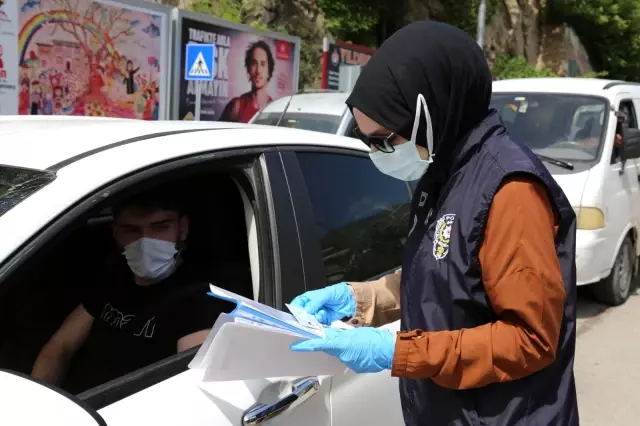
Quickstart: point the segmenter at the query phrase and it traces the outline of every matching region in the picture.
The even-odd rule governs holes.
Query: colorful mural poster
[[[19,74],[18,113],[33,115],[71,115],[104,116],[156,120],[164,116],[163,92],[164,52],[168,52],[166,34],[162,34],[168,15],[150,10],[114,2],[83,0],[15,0],[19,5],[19,30],[17,47]]]
[[[194,120],[196,84],[201,84],[202,95],[200,120],[212,121],[247,122],[265,105],[274,99],[293,94],[297,88],[298,65],[296,53],[297,43],[284,37],[280,39],[253,32],[242,31],[232,28],[182,17],[181,24],[181,52],[178,77],[179,93],[176,118],[183,120]],[[186,47],[187,43],[216,44],[216,60],[214,81],[208,82],[184,81]]]
[[[17,60],[18,55],[17,50],[18,16],[18,8],[15,0],[0,0],[0,114],[15,114],[17,110],[18,77]]]

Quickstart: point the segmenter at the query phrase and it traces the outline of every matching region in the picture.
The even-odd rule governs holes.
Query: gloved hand
[[[289,348],[296,352],[305,352],[322,351],[336,357],[350,369],[357,373],[374,373],[387,369],[391,369],[395,348],[396,336],[389,330],[370,327],[364,327],[345,330],[329,328],[325,330],[327,337],[293,342]]]
[[[335,321],[340,320],[346,317],[351,317],[355,314],[356,304],[355,300],[347,283],[343,282],[320,289],[306,292],[294,299],[291,304],[305,309],[309,313],[315,317],[321,324],[329,325]]]

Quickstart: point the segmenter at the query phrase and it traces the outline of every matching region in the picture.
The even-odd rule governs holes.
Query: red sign
[[[275,41],[276,53],[276,58],[279,60],[283,60],[288,61],[290,57],[291,51],[291,43],[286,41],[281,40],[277,40]]]
[[[6,79],[7,77],[7,73],[5,68],[4,67],[4,62],[2,57],[3,53],[3,49],[1,44],[0,46],[0,79]]]

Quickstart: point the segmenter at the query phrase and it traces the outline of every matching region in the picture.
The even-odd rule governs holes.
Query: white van
[[[497,81],[493,83],[492,107],[498,110],[513,138],[527,144],[544,162],[566,194],[576,211],[578,219],[576,268],[578,285],[593,284],[594,295],[601,302],[612,305],[621,304],[628,298],[633,277],[637,270],[637,256],[640,252],[638,233],[640,226],[640,154],[637,146],[638,120],[637,112],[640,108],[640,85],[619,81],[579,78],[529,78]],[[351,136],[356,123],[344,102],[350,93],[337,93],[294,94],[280,125]],[[275,125],[290,98],[282,98],[272,103],[254,117],[252,122]],[[614,146],[616,135],[625,129],[625,161],[621,147]]]
[[[526,144],[541,158],[563,190],[576,211],[578,221],[576,261],[578,285],[593,284],[594,294],[599,301],[612,305],[622,304],[629,296],[632,279],[636,272],[640,223],[640,152],[638,148],[638,117],[636,112],[640,107],[640,84],[594,79],[550,78],[546,79],[520,79],[497,81],[493,84],[492,106],[499,111],[512,137]]]

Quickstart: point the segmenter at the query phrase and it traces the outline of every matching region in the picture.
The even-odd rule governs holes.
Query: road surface
[[[579,294],[577,336],[577,350],[574,370],[576,378],[581,426],[623,426],[640,425],[640,402],[636,401],[636,397],[640,391],[640,365],[637,365],[640,357],[640,292],[636,291],[623,306],[608,308],[590,301],[584,289],[580,288]]]

